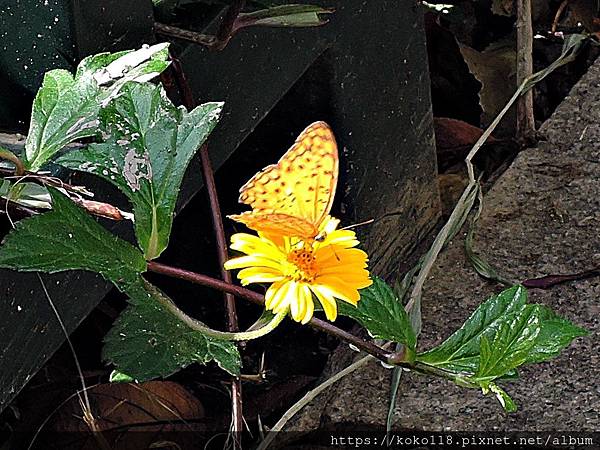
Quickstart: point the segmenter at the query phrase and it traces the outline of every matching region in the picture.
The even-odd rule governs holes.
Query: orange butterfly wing
[[[339,168],[338,152],[335,138],[329,126],[324,122],[315,122],[307,127],[299,136],[292,147],[281,157],[277,164],[268,166],[253,177],[240,189],[239,201],[252,207],[252,211],[229,217],[257,231],[307,239],[312,239],[319,234],[319,227],[331,210],[337,184]]]

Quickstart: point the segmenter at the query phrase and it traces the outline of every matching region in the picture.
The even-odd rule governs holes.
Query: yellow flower
[[[243,286],[253,283],[272,283],[265,295],[265,307],[277,314],[289,310],[294,320],[305,324],[311,319],[314,309],[313,297],[316,297],[322,306],[328,320],[333,321],[337,318],[336,298],[356,305],[360,297],[359,290],[372,284],[367,268],[367,254],[362,250],[355,248],[359,243],[354,232],[349,230],[336,230],[340,220],[328,217],[321,228],[325,238],[320,241],[305,242],[292,238],[259,233],[258,236],[242,233],[234,234],[231,238],[231,248],[247,255],[228,260],[225,264],[226,269],[242,269],[237,276]]]

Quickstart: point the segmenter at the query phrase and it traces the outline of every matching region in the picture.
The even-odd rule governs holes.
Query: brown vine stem
[[[256,292],[209,276],[162,264],[155,261],[151,261],[147,263],[148,271],[169,276],[230,293],[238,297],[259,305],[264,305],[264,296]],[[328,322],[313,317],[308,323],[313,328],[325,332],[374,356],[383,362],[403,365],[404,359],[404,353],[393,353],[359,337],[345,331]]]
[[[210,35],[157,22],[154,23],[154,29],[156,33],[169,37],[182,40],[207,47],[211,50],[219,51],[225,48],[235,33],[235,24],[238,17],[245,5],[245,0],[238,0],[228,7],[226,11],[216,35]]]
[[[20,176],[25,173],[25,169],[21,159],[17,157],[14,153],[7,149],[0,147],[0,158],[8,161],[15,165],[15,175]]]
[[[216,40],[215,36],[200,33],[165,24],[158,22],[154,22],[154,31],[158,34],[177,39],[183,40],[211,48],[214,44]]]
[[[204,181],[208,194],[217,249],[218,261],[220,266],[222,279],[228,284],[232,284],[231,273],[224,268],[224,264],[228,258],[227,246],[222,217],[215,180],[207,144],[203,144],[199,150]],[[242,389],[241,378],[234,377],[231,384],[232,406],[232,433],[234,449],[241,449],[241,436],[244,428],[243,414]],[[232,37],[234,23],[245,5],[245,0],[236,0],[226,11],[212,48],[218,50],[223,49]],[[177,81],[186,107],[191,111],[196,105],[192,91],[178,60],[177,65],[174,67]],[[227,315],[227,327],[229,332],[238,332],[239,328],[234,295],[229,292],[224,292]]]
[[[224,231],[222,217],[211,163],[207,145],[205,144],[200,148],[200,153],[204,177],[210,203],[213,219],[214,232],[216,237],[216,242],[218,250],[218,258],[221,269],[221,274],[224,281],[228,283],[232,284],[232,280],[231,273],[224,269],[224,264],[228,258],[226,237]],[[226,293],[227,313],[228,324],[231,331],[238,331],[238,322],[236,313],[234,296],[230,293]]]
[[[561,17],[564,10],[568,5],[570,1],[571,0],[564,0],[560,5],[556,13],[552,24],[551,31],[553,34],[556,33],[557,28],[560,17]]]
[[[214,50],[221,50],[226,46],[233,36],[235,32],[234,25],[239,15],[245,6],[246,0],[236,0],[226,11],[216,36],[216,40],[213,46]]]
[[[228,259],[227,246],[223,225],[222,218],[215,181],[207,145],[205,144],[200,148],[200,153],[203,175],[208,194],[211,210],[218,254],[218,259],[221,270],[221,275],[224,281],[228,283],[232,283],[231,273],[224,268],[224,263]],[[232,380],[232,417],[234,448],[241,448],[241,434],[243,430],[242,393],[241,379],[237,377]],[[227,324],[229,332],[236,332],[239,330],[235,302],[235,296],[231,293],[224,293],[227,313]]]

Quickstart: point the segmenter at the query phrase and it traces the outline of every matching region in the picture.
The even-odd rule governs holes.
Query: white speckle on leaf
[[[135,192],[140,189],[140,180],[144,178],[148,180],[152,180],[152,170],[148,153],[146,152],[142,155],[138,155],[135,149],[130,149],[126,155],[124,161],[123,175],[129,187]]]
[[[168,47],[168,43],[162,43],[152,46],[148,46],[147,44],[139,50],[128,53],[124,55],[107,65],[106,67],[94,74],[94,78],[99,85],[107,84],[111,81],[122,77],[133,68],[138,66],[149,59],[155,54],[167,47]]]
[[[87,122],[85,122],[88,118],[84,117],[80,117],[67,131],[66,134],[69,135],[75,133],[75,132],[87,129],[96,127],[100,124],[98,120],[91,120]]]

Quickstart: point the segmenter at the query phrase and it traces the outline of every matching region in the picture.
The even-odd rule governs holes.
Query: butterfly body
[[[250,206],[253,210],[229,217],[244,224],[250,228],[260,232],[298,238],[305,241],[324,240],[324,234],[319,229],[331,211],[338,178],[339,164],[337,145],[330,127],[324,122],[315,122],[307,127],[299,136],[293,145],[280,159],[277,164],[269,165],[249,180],[240,190],[239,201]]]

